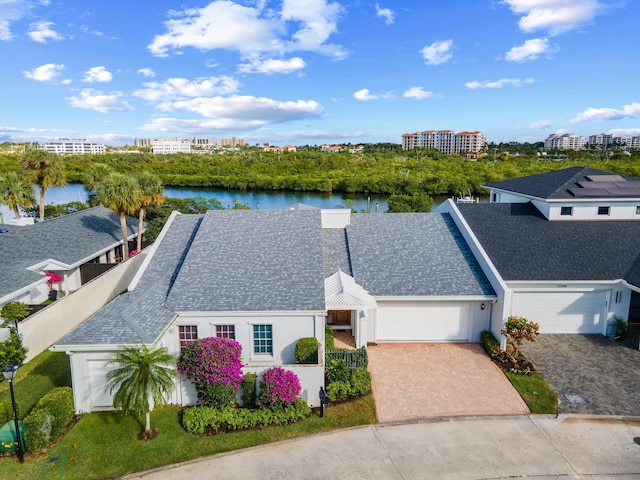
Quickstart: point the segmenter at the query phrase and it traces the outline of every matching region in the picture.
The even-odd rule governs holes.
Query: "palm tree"
[[[137,243],[137,250],[140,251],[142,246],[142,235],[143,223],[146,213],[147,207],[153,204],[160,206],[164,203],[165,199],[163,192],[163,188],[161,180],[157,175],[144,171],[138,176],[138,180],[141,190],[141,201],[139,217]]]
[[[83,177],[83,186],[89,198],[89,203],[96,205],[91,201],[95,199],[97,186],[101,180],[105,178],[114,171],[107,165],[103,163],[94,163],[86,171]]]
[[[33,178],[39,187],[40,198],[39,199],[39,210],[40,222],[44,221],[45,191],[53,186],[64,186],[66,183],[64,169],[64,164],[59,156],[37,149],[27,149],[22,158],[24,167],[33,173]]]
[[[20,178],[16,172],[6,172],[0,179],[0,203],[8,206],[13,211],[16,218],[20,218],[20,207],[29,207],[35,203],[35,195],[31,183],[22,178]]]
[[[113,172],[108,175],[96,185],[96,192],[99,203],[112,210],[118,213],[122,230],[124,258],[126,260],[129,255],[126,216],[134,213],[141,206],[141,190],[137,180],[133,177],[125,174]]]
[[[126,414],[133,414],[138,416],[145,412],[145,433],[151,433],[150,414],[154,405],[160,405],[165,403],[165,397],[174,389],[174,380],[177,376],[175,368],[176,358],[169,354],[166,347],[149,350],[145,344],[141,348],[129,347],[117,352],[109,363],[119,365],[116,369],[110,371],[106,373],[107,382],[104,391],[115,392],[113,399],[113,406]]]

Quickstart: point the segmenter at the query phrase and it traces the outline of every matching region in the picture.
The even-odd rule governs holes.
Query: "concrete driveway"
[[[411,343],[381,344],[368,347],[369,365],[373,381],[372,389],[376,404],[379,423],[392,423],[439,417],[450,417],[488,415],[520,415],[529,413],[529,409],[503,373],[488,357],[480,344]]]
[[[560,398],[559,413],[635,416],[640,416],[640,351],[629,348],[618,342],[601,335],[584,335],[544,334],[539,336],[536,342],[526,344],[521,350]]]

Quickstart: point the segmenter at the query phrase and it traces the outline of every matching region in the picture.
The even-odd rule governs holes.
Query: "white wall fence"
[[[69,333],[93,314],[126,289],[148,252],[144,251],[133,257],[92,280],[77,290],[52,303],[44,309],[30,316],[19,323],[19,332],[23,337],[23,343],[29,349],[26,361],[30,360],[48,348]]]

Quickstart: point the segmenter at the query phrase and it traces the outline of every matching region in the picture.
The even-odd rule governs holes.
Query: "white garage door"
[[[116,367],[108,365],[108,361],[100,360],[87,360],[87,371],[89,378],[88,386],[90,390],[91,406],[91,410],[108,408],[113,406],[113,396],[104,389],[106,382],[106,373]]]
[[[470,304],[439,303],[430,303],[405,305],[399,302],[395,303],[391,302],[383,304],[379,303],[376,318],[376,333],[377,341],[468,341],[470,334]]]
[[[574,333],[591,334],[604,332],[602,322],[606,296],[606,291],[596,291],[592,292],[515,292],[513,299],[512,311],[514,315],[524,317],[539,324],[541,333]]]

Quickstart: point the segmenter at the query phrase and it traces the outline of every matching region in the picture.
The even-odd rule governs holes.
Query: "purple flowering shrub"
[[[184,347],[177,362],[178,372],[193,382],[201,405],[217,408],[233,405],[235,400],[235,395],[240,385],[242,378],[241,345],[235,340],[217,337],[208,337],[191,342]]]
[[[260,381],[260,390],[257,404],[260,406],[266,406],[270,408],[284,408],[298,399],[301,392],[301,388],[299,378],[294,372],[278,367],[273,367],[265,371]]]

